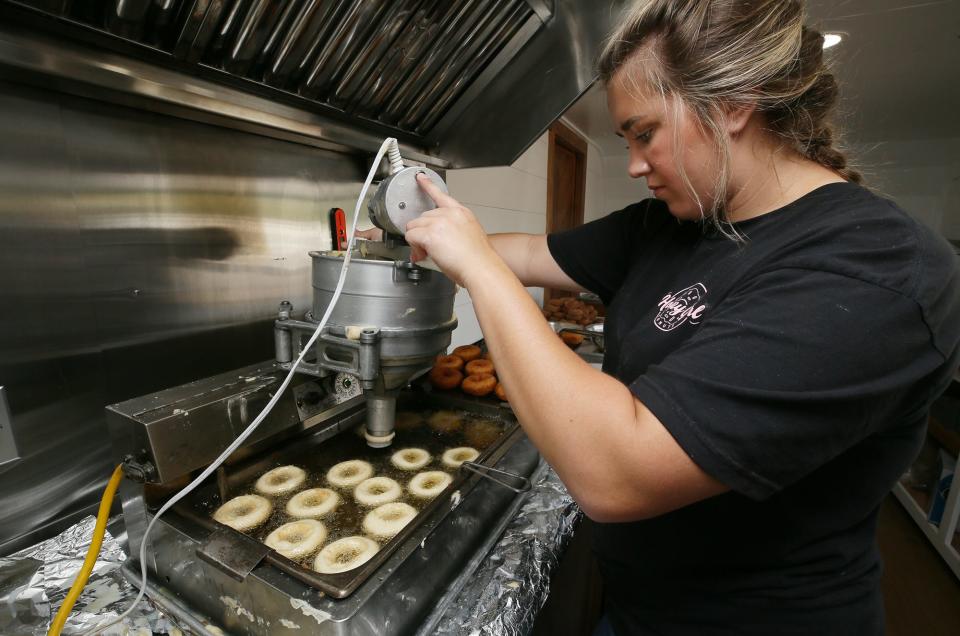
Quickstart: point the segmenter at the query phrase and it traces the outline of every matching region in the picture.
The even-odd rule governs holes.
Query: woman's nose
[[[628,166],[628,173],[631,178],[640,178],[648,175],[651,171],[651,167],[644,157],[640,156],[631,156]]]

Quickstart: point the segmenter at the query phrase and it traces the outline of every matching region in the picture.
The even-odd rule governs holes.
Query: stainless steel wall
[[[327,210],[338,205],[350,214],[365,171],[360,160],[324,150],[0,81],[0,385],[5,386],[22,460],[0,469],[0,556],[52,534],[93,509],[113,465],[102,408],[108,404],[264,359],[272,356],[272,317],[280,300],[289,298],[300,312],[308,307],[310,294],[308,250],[330,247]]]

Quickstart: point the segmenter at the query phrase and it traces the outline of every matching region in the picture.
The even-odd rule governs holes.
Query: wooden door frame
[[[550,233],[556,230],[556,213],[554,197],[555,185],[554,173],[555,151],[556,146],[562,146],[576,155],[577,159],[575,191],[574,192],[575,205],[574,214],[576,226],[584,222],[586,178],[586,169],[588,146],[586,140],[559,120],[549,126],[548,142],[547,187],[546,216],[546,233]],[[564,292],[555,292],[550,289],[544,289],[544,303],[552,297],[572,295]]]
[[[586,166],[588,146],[587,141],[559,120],[549,126],[548,143],[547,189],[547,197],[546,208],[547,212],[546,227],[547,233],[553,231],[555,226],[554,175],[555,149],[557,145],[562,145],[578,156],[575,190],[575,215],[578,223],[582,225],[584,217],[586,177]]]

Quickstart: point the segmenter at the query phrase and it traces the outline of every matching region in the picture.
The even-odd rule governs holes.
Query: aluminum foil
[[[554,471],[548,468],[537,480],[518,514],[508,525],[502,537],[476,570],[462,575],[467,582],[441,617],[433,633],[457,635],[524,635],[529,633],[549,594],[550,579],[572,536],[582,514]]]
[[[96,519],[88,517],[57,536],[0,560],[0,634],[7,636],[41,636],[46,634],[51,620],[60,607],[82,564],[90,543]],[[108,531],[104,538],[100,554],[84,590],[77,601],[63,630],[63,635],[78,635],[122,613],[136,597],[136,589],[126,581],[121,572],[121,566],[126,557],[119,542]],[[185,632],[145,600],[122,622],[107,629],[103,634],[150,636],[154,634],[179,636]]]

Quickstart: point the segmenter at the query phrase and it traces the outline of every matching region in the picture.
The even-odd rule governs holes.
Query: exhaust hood
[[[98,87],[103,95],[134,94],[196,110],[203,99],[225,101],[227,106],[206,105],[227,118],[234,109],[260,111],[267,129],[320,139],[349,148],[370,149],[375,140],[391,134],[430,163],[448,168],[511,164],[594,80],[594,58],[623,0],[607,2],[588,0],[115,0],[91,2],[68,0],[0,0],[0,69],[37,73],[70,83]]]

